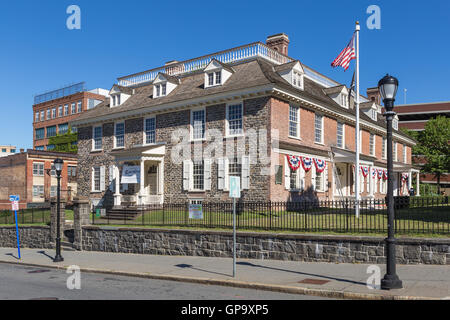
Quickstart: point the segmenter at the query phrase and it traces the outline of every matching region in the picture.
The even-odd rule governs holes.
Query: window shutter
[[[204,159],[204,189],[207,191],[211,190],[211,159]]]
[[[190,186],[191,166],[191,161],[189,160],[184,160],[183,163],[183,189],[184,191],[188,191],[190,190]]]
[[[328,172],[329,162],[327,162],[326,165],[324,172],[324,187],[323,189],[326,193],[328,190],[328,185],[329,181]]]
[[[105,191],[105,166],[101,166],[100,169],[100,191]]]
[[[95,173],[94,167],[92,167],[91,172],[91,191],[95,191],[95,186],[94,175],[94,171]]]
[[[316,170],[314,162],[312,165],[311,172],[311,184],[312,190],[316,190]]]
[[[300,166],[299,170],[298,168],[300,179],[300,190],[305,190],[305,172],[302,166]]]
[[[285,186],[286,190],[290,190],[290,168],[287,161],[287,159],[285,156]]]
[[[247,190],[249,189],[250,181],[250,176],[249,178],[250,172],[250,161],[249,156],[243,156],[242,159],[242,186],[241,186],[243,190]]]
[[[225,176],[225,163],[224,158],[218,158],[218,190],[224,190]]]

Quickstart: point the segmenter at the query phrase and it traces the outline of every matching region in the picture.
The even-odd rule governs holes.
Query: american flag
[[[356,59],[355,48],[354,42],[355,36],[355,34],[354,34],[348,45],[342,51],[336,59],[332,62],[331,66],[334,67],[342,66],[345,70],[345,72],[348,68],[351,60]]]

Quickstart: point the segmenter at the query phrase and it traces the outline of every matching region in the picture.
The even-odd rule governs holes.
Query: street
[[[0,300],[35,300],[106,300],[322,300],[323,298],[256,290],[207,285],[203,285],[178,282],[157,280],[92,273],[81,273],[81,290],[67,290],[66,281],[70,275],[61,270],[4,264],[0,264]]]

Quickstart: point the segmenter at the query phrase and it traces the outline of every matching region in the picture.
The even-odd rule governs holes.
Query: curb
[[[148,273],[130,272],[111,270],[88,268],[80,268],[80,271],[92,273],[105,274],[161,280],[183,282],[210,285],[215,285],[251,289],[268,291],[284,293],[306,295],[328,298],[340,299],[363,300],[444,300],[441,298],[426,297],[416,296],[388,295],[360,293],[343,291],[288,286],[257,283],[234,280],[229,280],[202,278],[168,275],[157,275]],[[0,263],[37,267],[62,270],[66,270],[69,266],[53,265],[44,265],[28,263],[8,261],[0,261]]]

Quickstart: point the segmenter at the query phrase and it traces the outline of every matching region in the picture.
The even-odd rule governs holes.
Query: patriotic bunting
[[[377,174],[377,170],[373,168],[372,171],[372,179],[376,179]]]
[[[383,170],[383,178],[384,180],[388,180],[388,174],[387,170]]]
[[[301,161],[301,157],[287,155],[288,165],[289,163],[290,168],[294,171],[298,170],[300,167]]]
[[[312,158],[302,157],[301,156],[302,161],[302,165],[304,170],[306,171],[304,172],[309,172],[311,170],[312,166]]]
[[[367,177],[369,173],[369,167],[365,166],[361,166],[361,170],[364,177]]]
[[[383,175],[383,171],[384,170],[381,169],[377,170],[377,172],[379,181],[380,180],[382,179]]]
[[[318,173],[322,173],[325,170],[326,166],[326,162],[325,160],[315,159],[314,158],[315,165]]]

